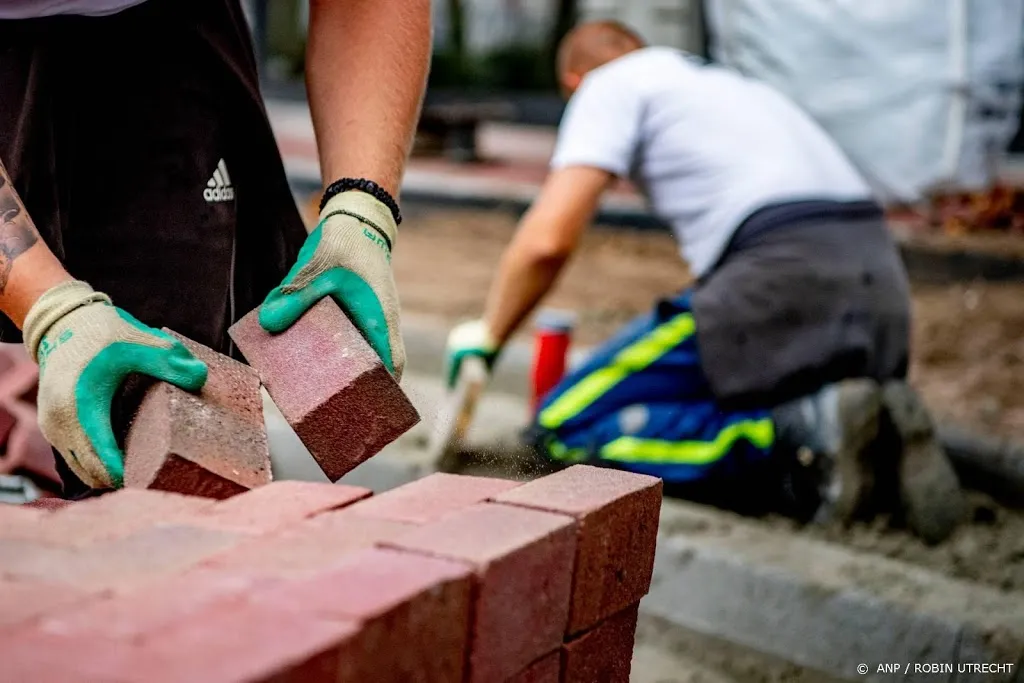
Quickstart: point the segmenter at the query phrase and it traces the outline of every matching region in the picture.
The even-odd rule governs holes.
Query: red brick
[[[38,623],[37,628],[41,632],[65,636],[95,636],[117,640],[136,640],[153,635],[203,613],[214,606],[227,607],[244,601],[248,593],[261,588],[261,582],[250,576],[210,570],[195,570],[185,574],[171,577],[92,601],[78,609],[48,616]]]
[[[0,542],[0,578],[23,580],[34,580],[44,582],[74,582],[73,570],[77,567],[76,560],[80,560],[78,552],[73,549],[24,540],[2,538]]]
[[[39,429],[36,406],[20,400],[9,400],[4,403],[5,407],[16,419],[16,423],[7,438],[5,455],[2,459],[2,466],[5,471],[23,470],[27,473],[41,479],[48,480],[55,483],[59,482],[59,477],[56,471],[53,450]]]
[[[465,507],[480,502],[518,486],[520,482],[490,478],[436,473],[367,499],[353,507],[352,512],[356,515],[417,524],[423,524],[443,517]]]
[[[539,657],[560,646],[567,621],[575,546],[574,522],[570,517],[508,506],[480,503],[435,522],[419,527],[385,545],[414,552],[466,562],[475,569],[476,595],[471,629],[470,682],[502,681],[522,670]]]
[[[277,584],[252,596],[254,602],[281,610],[331,619],[351,620],[360,624],[359,655],[342,660],[342,681],[415,681],[432,682],[459,681],[463,680],[471,597],[470,570],[465,564],[386,549],[366,549],[353,554],[335,568],[305,580]]]
[[[6,443],[9,435],[17,422],[16,416],[2,403],[0,403],[0,443]]]
[[[354,516],[346,509],[326,513],[268,536],[256,538],[210,560],[209,566],[281,577],[320,571],[336,564],[353,552],[397,537],[414,527],[405,523]]]
[[[591,630],[566,643],[562,649],[563,671],[562,683],[628,683],[629,679],[638,611],[635,605],[614,615]]]
[[[225,501],[218,502],[195,519],[196,523],[217,528],[247,533],[267,533],[326,511],[347,506],[372,494],[369,489],[344,485],[296,481],[279,481]]]
[[[37,534],[46,513],[36,508],[26,505],[0,504],[0,538],[11,538],[20,539],[31,538]]]
[[[271,472],[258,375],[249,367],[179,335],[175,335],[198,358],[207,364],[209,371],[207,381],[199,396],[159,381],[147,391],[139,406],[126,440],[125,486],[163,490],[213,498],[226,498],[271,482]]]
[[[20,683],[30,681],[34,683],[128,683],[134,655],[133,649],[127,644],[92,636],[70,637],[46,633],[29,629],[4,634],[4,638],[0,639],[0,681],[7,683]]]
[[[577,465],[560,472],[534,481],[494,497],[495,501],[570,515],[577,519],[579,536],[572,605],[568,634],[575,634],[592,627],[602,620],[636,602],[649,590],[652,575],[662,492],[660,479],[605,468]]]
[[[65,584],[48,583],[31,581],[6,581],[0,578],[0,630],[27,622],[75,604],[85,602],[91,598],[93,594]]]
[[[26,507],[43,510],[49,512],[55,511],[66,507],[72,503],[73,501],[63,499],[55,497],[43,497],[26,504]]]
[[[131,660],[131,668],[123,671],[131,683],[336,683],[343,647],[358,635],[358,627],[352,623],[319,619],[306,614],[274,610],[246,603],[217,605],[146,640],[136,649]]]
[[[113,589],[126,590],[143,583],[179,572],[211,556],[223,552],[237,541],[237,535],[215,530],[167,525],[143,530],[128,536],[99,542],[84,548],[55,546],[25,541],[0,539],[0,577],[68,583],[80,588],[91,590]]]
[[[334,481],[379,451],[418,422],[420,417],[401,389],[362,336],[332,299],[326,298],[315,305],[287,331],[277,335],[267,334],[258,323],[258,310],[251,312],[229,330],[230,335],[252,366],[256,368],[274,402],[328,477]]]
[[[35,403],[34,396],[38,382],[38,366],[26,357],[13,366],[9,368],[0,375],[0,401],[7,402],[18,400],[25,400],[30,403]]]
[[[9,538],[18,538],[61,545],[81,547],[103,540],[126,536],[161,523],[171,524],[186,521],[212,504],[208,499],[184,496],[171,493],[133,489],[123,489],[106,495],[81,501],[50,513],[44,513],[39,524],[31,527],[11,530],[5,529],[0,535]]]
[[[561,651],[557,650],[539,659],[522,671],[506,681],[505,683],[560,683]]]

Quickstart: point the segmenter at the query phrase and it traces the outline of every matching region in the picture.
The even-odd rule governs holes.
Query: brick
[[[539,659],[519,673],[508,679],[505,683],[560,683],[561,652],[557,650]]]
[[[424,526],[418,527],[385,546],[466,562],[474,569],[476,598],[471,626],[470,681],[502,681],[519,672],[539,657],[560,646],[567,619],[576,542],[573,520],[566,516],[508,506],[480,503]]]
[[[253,602],[281,610],[336,620],[352,620],[360,625],[357,651],[342,661],[341,681],[420,681],[427,683],[463,680],[471,600],[471,572],[465,564],[386,549],[367,549],[352,555],[333,569],[305,580],[283,583],[253,594]]]
[[[26,505],[0,504],[0,538],[31,538],[36,534],[42,522],[45,513],[37,508]]]
[[[6,443],[9,435],[17,422],[16,416],[2,403],[0,403],[0,443]]]
[[[259,377],[251,368],[186,338],[174,334],[191,352],[209,367],[208,379],[200,394],[196,395],[160,381],[147,390],[137,410],[125,444],[125,486],[156,489],[212,498],[227,498],[271,482],[271,468],[265,427],[263,421]]]
[[[356,515],[416,524],[423,524],[443,517],[465,507],[478,503],[518,486],[519,482],[491,478],[435,473],[423,478],[377,495],[354,506],[351,511]]]
[[[329,512],[269,536],[256,538],[210,560],[209,566],[278,577],[283,577],[320,571],[336,564],[353,552],[396,538],[414,527],[406,523],[353,516],[347,508],[339,511]]]
[[[262,584],[254,577],[220,571],[198,569],[94,600],[78,609],[49,616],[39,621],[37,627],[40,632],[72,637],[97,636],[114,640],[141,640],[202,614],[214,606],[226,608],[244,601],[248,593],[261,588]]]
[[[6,529],[0,532],[0,536],[74,547],[82,547],[101,541],[130,535],[159,524],[171,524],[185,522],[212,504],[208,499],[164,492],[133,489],[123,489],[112,493],[78,502],[44,515],[39,523],[28,528]]]
[[[128,644],[92,636],[74,638],[28,629],[4,634],[0,642],[0,680],[12,683],[27,681],[34,683],[127,683],[133,660],[133,649]]]
[[[75,604],[87,601],[94,594],[63,584],[29,581],[12,581],[0,579],[0,631],[33,620]]]
[[[418,422],[419,415],[402,390],[358,331],[332,299],[326,297],[315,305],[287,331],[277,335],[269,335],[259,325],[257,308],[229,329],[229,333],[250,364],[257,369],[273,401],[332,482],[375,454]]]
[[[227,607],[219,605],[148,640],[138,649],[131,673],[131,683],[249,683],[342,683],[338,673],[342,656],[348,656],[349,645],[359,634],[359,627],[351,622],[321,619],[293,611],[272,609],[266,606],[244,603]]]
[[[662,491],[660,479],[605,468],[577,465],[495,496],[494,501],[574,516],[579,535],[572,604],[568,634],[576,634],[592,627],[604,619],[639,601],[649,590],[652,576]]]
[[[367,489],[344,485],[296,481],[279,481],[214,505],[195,518],[196,523],[221,529],[254,534],[267,533],[326,511],[343,507],[370,496],[372,492]]]
[[[0,577],[67,583],[88,590],[118,589],[123,590],[179,572],[225,550],[238,541],[237,535],[215,530],[171,525],[145,529],[129,536],[99,542],[83,548],[56,546],[17,540],[0,539]]]
[[[72,503],[73,501],[63,499],[55,497],[42,497],[24,505],[30,508],[43,510],[49,512],[55,511],[66,507]]]
[[[629,683],[631,665],[638,614],[638,609],[635,605],[614,615],[591,630],[567,642],[562,649],[562,683]]]
[[[0,400],[6,403],[16,400],[24,400],[29,403],[35,403],[36,388],[38,383],[38,366],[26,357],[5,371],[0,376]]]
[[[9,400],[4,403],[5,408],[15,417],[16,422],[7,438],[6,451],[0,462],[0,471],[12,472],[18,470],[23,470],[36,477],[59,483],[59,477],[56,472],[54,454],[50,445],[43,436],[38,426],[38,414],[35,406],[20,400]]]
[[[0,538],[0,578],[18,580],[34,580],[44,582],[61,582],[74,583],[73,569],[77,566],[75,561],[80,559],[78,553],[72,549],[19,539]]]
[[[154,527],[129,536],[102,543],[87,549],[87,559],[84,564],[85,572],[79,579],[79,585],[125,589],[137,584],[180,572],[236,544],[239,538],[236,534],[213,530],[179,525],[167,525]]]

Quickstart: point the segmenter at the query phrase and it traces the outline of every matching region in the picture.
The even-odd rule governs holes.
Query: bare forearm
[[[312,116],[318,144],[322,177],[326,183],[341,177],[364,177],[379,183],[394,196],[398,194],[423,95],[431,50],[430,0],[311,0],[310,32],[307,53],[307,86]]]
[[[536,253],[514,242],[501,261],[498,273],[489,293],[484,318],[488,329],[496,342],[503,345],[530,314],[538,303],[554,285],[567,259],[565,255]]]
[[[54,285],[70,278],[59,261],[40,238],[37,230],[15,189],[7,170],[0,161],[0,309],[20,328],[28,311],[39,296]]]

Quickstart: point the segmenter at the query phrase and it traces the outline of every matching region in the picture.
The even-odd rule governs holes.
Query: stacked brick
[[[21,344],[1,344],[0,349],[0,448],[0,474],[25,474],[44,486],[59,481],[54,467],[51,449],[39,430],[37,413],[35,405],[38,379],[38,369]]]
[[[650,586],[661,493],[658,479],[583,465],[528,483],[437,474],[378,496],[358,487],[279,481],[222,501],[132,488],[57,508],[0,506],[0,680],[73,683],[376,682],[598,683],[628,681],[638,603]]]

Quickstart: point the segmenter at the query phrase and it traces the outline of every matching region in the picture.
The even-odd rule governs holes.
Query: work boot
[[[934,425],[926,407],[918,394],[905,381],[890,381],[883,388],[884,407],[901,443],[901,453],[898,476],[900,500],[908,526],[926,543],[935,544],[947,538],[964,517],[966,506],[956,473],[936,435]]]
[[[772,411],[778,445],[795,455],[796,467],[790,482],[810,477],[817,494],[816,508],[812,516],[813,521],[822,523],[834,520],[846,523],[851,521],[869,497],[874,483],[874,471],[869,450],[878,433],[882,399],[879,385],[871,379],[850,379],[825,386],[817,392],[779,406]]]

